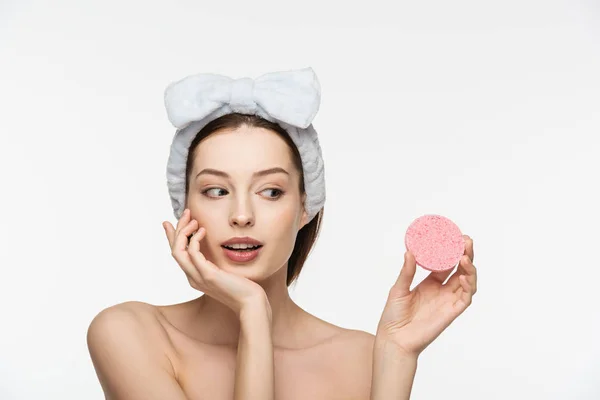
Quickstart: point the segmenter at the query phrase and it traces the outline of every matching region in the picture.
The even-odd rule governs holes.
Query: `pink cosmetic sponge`
[[[461,232],[457,225],[447,218],[439,215],[424,215],[414,220],[409,226],[405,235],[405,248],[415,256],[416,263],[426,270],[437,272],[452,269],[458,264],[465,250],[465,242]]]

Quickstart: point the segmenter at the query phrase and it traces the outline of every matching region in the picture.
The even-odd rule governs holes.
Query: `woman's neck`
[[[310,315],[296,304],[290,297],[286,281],[287,270],[282,268],[266,280],[259,283],[263,288],[268,298],[272,313],[273,335],[273,342],[275,347],[288,348],[298,348],[302,347],[306,338],[307,323]],[[190,322],[194,329],[194,337],[211,344],[236,347],[239,339],[240,323],[235,313],[225,305],[205,294],[193,301],[193,317],[198,323]]]

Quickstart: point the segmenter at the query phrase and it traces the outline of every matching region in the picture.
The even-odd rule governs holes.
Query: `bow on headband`
[[[256,79],[246,78],[234,79],[226,76],[208,73],[192,75],[170,84],[165,90],[164,99],[169,120],[177,128],[182,128],[194,121],[199,121],[225,105],[229,105],[233,112],[238,112],[246,114],[254,114],[260,109],[274,118],[287,124],[301,128],[308,128],[320,107],[320,83],[311,67],[297,70],[266,73]]]

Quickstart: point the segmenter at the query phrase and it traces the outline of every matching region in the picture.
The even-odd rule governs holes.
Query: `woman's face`
[[[299,187],[300,176],[293,166],[290,150],[285,141],[269,129],[242,126],[234,130],[220,130],[201,141],[197,148],[190,178],[187,205],[191,212],[191,217],[206,229],[206,235],[199,245],[205,257],[224,270],[246,277],[257,282],[266,279],[285,265],[292,252],[298,231],[307,223]],[[257,258],[246,262],[232,261],[225,253],[222,243],[234,237],[251,237],[263,243]],[[257,173],[275,168],[279,171],[262,174]]]

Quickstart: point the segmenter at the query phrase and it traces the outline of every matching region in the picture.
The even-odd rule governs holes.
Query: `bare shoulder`
[[[156,306],[146,303],[138,301],[128,301],[108,307],[100,311],[92,320],[88,328],[88,340],[95,334],[110,334],[111,331],[122,335],[125,332],[119,332],[125,330],[135,335],[143,335],[145,340],[149,341],[156,348],[160,348],[160,344],[167,336],[159,320],[159,313]]]
[[[157,318],[154,306],[140,302],[125,302],[104,309],[95,316],[88,327],[87,342],[89,352],[100,383],[107,399],[178,399],[185,399],[185,395],[176,378],[174,370],[166,351],[165,335]]]
[[[355,344],[359,346],[366,346],[368,347],[374,345],[375,335],[365,331],[352,329],[347,329],[347,332],[344,333],[345,336],[347,336],[346,340],[354,341]]]
[[[338,356],[342,353],[346,354],[350,357],[355,357],[359,356],[369,358],[372,354],[375,338],[373,334],[362,330],[345,328],[334,324],[309,314],[312,322],[306,325],[310,327],[313,339],[317,339],[316,344],[307,349],[310,353],[312,349],[318,351],[326,351],[333,356]]]
[[[102,335],[106,341],[110,338],[105,335],[114,336],[115,339],[122,336],[125,331],[137,336],[143,336],[143,340],[149,342],[155,349],[161,350],[160,344],[168,338],[159,320],[159,314],[155,306],[150,304],[138,301],[128,301],[111,306],[102,310],[94,317],[89,326],[87,334],[88,342],[93,337]]]
[[[156,313],[156,306],[151,305],[151,304],[139,301],[127,301],[125,302],[116,304],[108,307],[100,311],[97,315],[103,315],[115,313],[125,312],[132,313],[143,318],[145,314],[148,316]]]
[[[336,347],[342,348],[346,350],[350,356],[355,358],[358,357],[365,361],[370,361],[372,356],[374,343],[375,339],[375,335],[365,331],[350,329],[346,329],[334,338],[333,343]],[[369,369],[370,365],[368,365]]]
[[[371,386],[372,376],[373,349],[375,336],[370,333],[360,330],[344,329],[340,334],[336,335],[326,348],[319,350],[320,357],[326,358],[331,375],[327,377],[329,382],[333,382],[335,387],[342,388],[348,392],[348,396],[352,398],[369,398]]]
[[[93,319],[88,329],[88,335],[93,328],[102,327],[106,325],[125,324],[136,324],[146,329],[151,333],[158,333],[153,331],[161,326],[158,322],[158,313],[156,307],[150,304],[138,301],[128,301],[108,307],[100,311]]]

